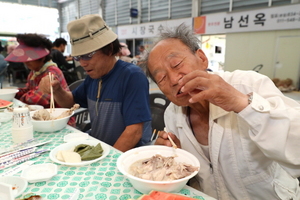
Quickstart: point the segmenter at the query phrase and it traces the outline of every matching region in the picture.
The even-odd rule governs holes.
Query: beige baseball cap
[[[103,19],[97,14],[92,14],[90,15],[86,15],[76,20],[72,21],[68,23],[67,27],[70,37],[70,42],[72,46],[72,51],[71,55],[76,56],[83,55],[94,51],[103,47],[117,39],[117,35],[108,27]]]

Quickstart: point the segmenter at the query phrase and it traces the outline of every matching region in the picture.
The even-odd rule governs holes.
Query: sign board
[[[220,13],[200,16],[194,18],[194,32],[198,34],[218,34],[238,32],[265,31],[273,30],[300,29],[300,4],[294,4],[292,5],[284,6],[253,10],[240,12],[230,13]]]
[[[144,38],[155,37],[162,31],[166,28],[172,28],[184,23],[192,28],[193,18],[184,18],[182,19],[172,20],[156,22],[146,23],[131,25],[122,26],[118,26],[117,29],[118,38],[121,39],[125,39]]]

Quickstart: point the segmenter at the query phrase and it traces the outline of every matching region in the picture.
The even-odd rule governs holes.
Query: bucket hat
[[[112,42],[117,39],[117,35],[108,27],[103,19],[99,15],[95,14],[86,15],[76,20],[72,21],[68,23],[67,27],[70,37],[70,42],[72,46],[72,51],[71,55],[76,56],[83,55],[92,52],[101,48]]]
[[[50,53],[50,52],[48,49],[39,47],[31,47],[21,43],[5,58],[6,61],[17,62],[25,62],[37,60],[44,57]]]

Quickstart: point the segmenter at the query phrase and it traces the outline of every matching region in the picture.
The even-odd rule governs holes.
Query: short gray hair
[[[186,25],[186,24],[183,23],[174,29],[169,29],[163,30],[160,34],[158,39],[155,43],[153,47],[154,48],[160,41],[173,38],[174,39],[178,39],[188,47],[192,53],[195,53],[200,47],[199,45],[200,41],[197,37],[193,32],[191,28]],[[154,81],[155,81],[148,68],[148,61],[149,53],[145,58],[144,67],[143,65],[144,70],[146,67],[146,72],[149,77]]]

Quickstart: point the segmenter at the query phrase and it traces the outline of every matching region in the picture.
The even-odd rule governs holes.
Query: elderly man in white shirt
[[[165,113],[165,122],[168,133],[161,131],[156,144],[171,146],[168,135],[174,140],[177,146],[190,152],[199,159],[201,168],[192,185],[207,194],[221,200],[229,200],[233,199],[240,200],[300,199],[300,191],[298,178],[300,174],[300,133],[300,105],[295,101],[284,96],[268,77],[252,71],[216,72],[207,72],[208,60],[204,53],[198,46],[199,42],[196,36],[183,24],[173,30],[167,30],[161,34],[161,38],[154,46],[146,60],[147,68],[150,76],[158,85],[161,90],[171,102]]]

